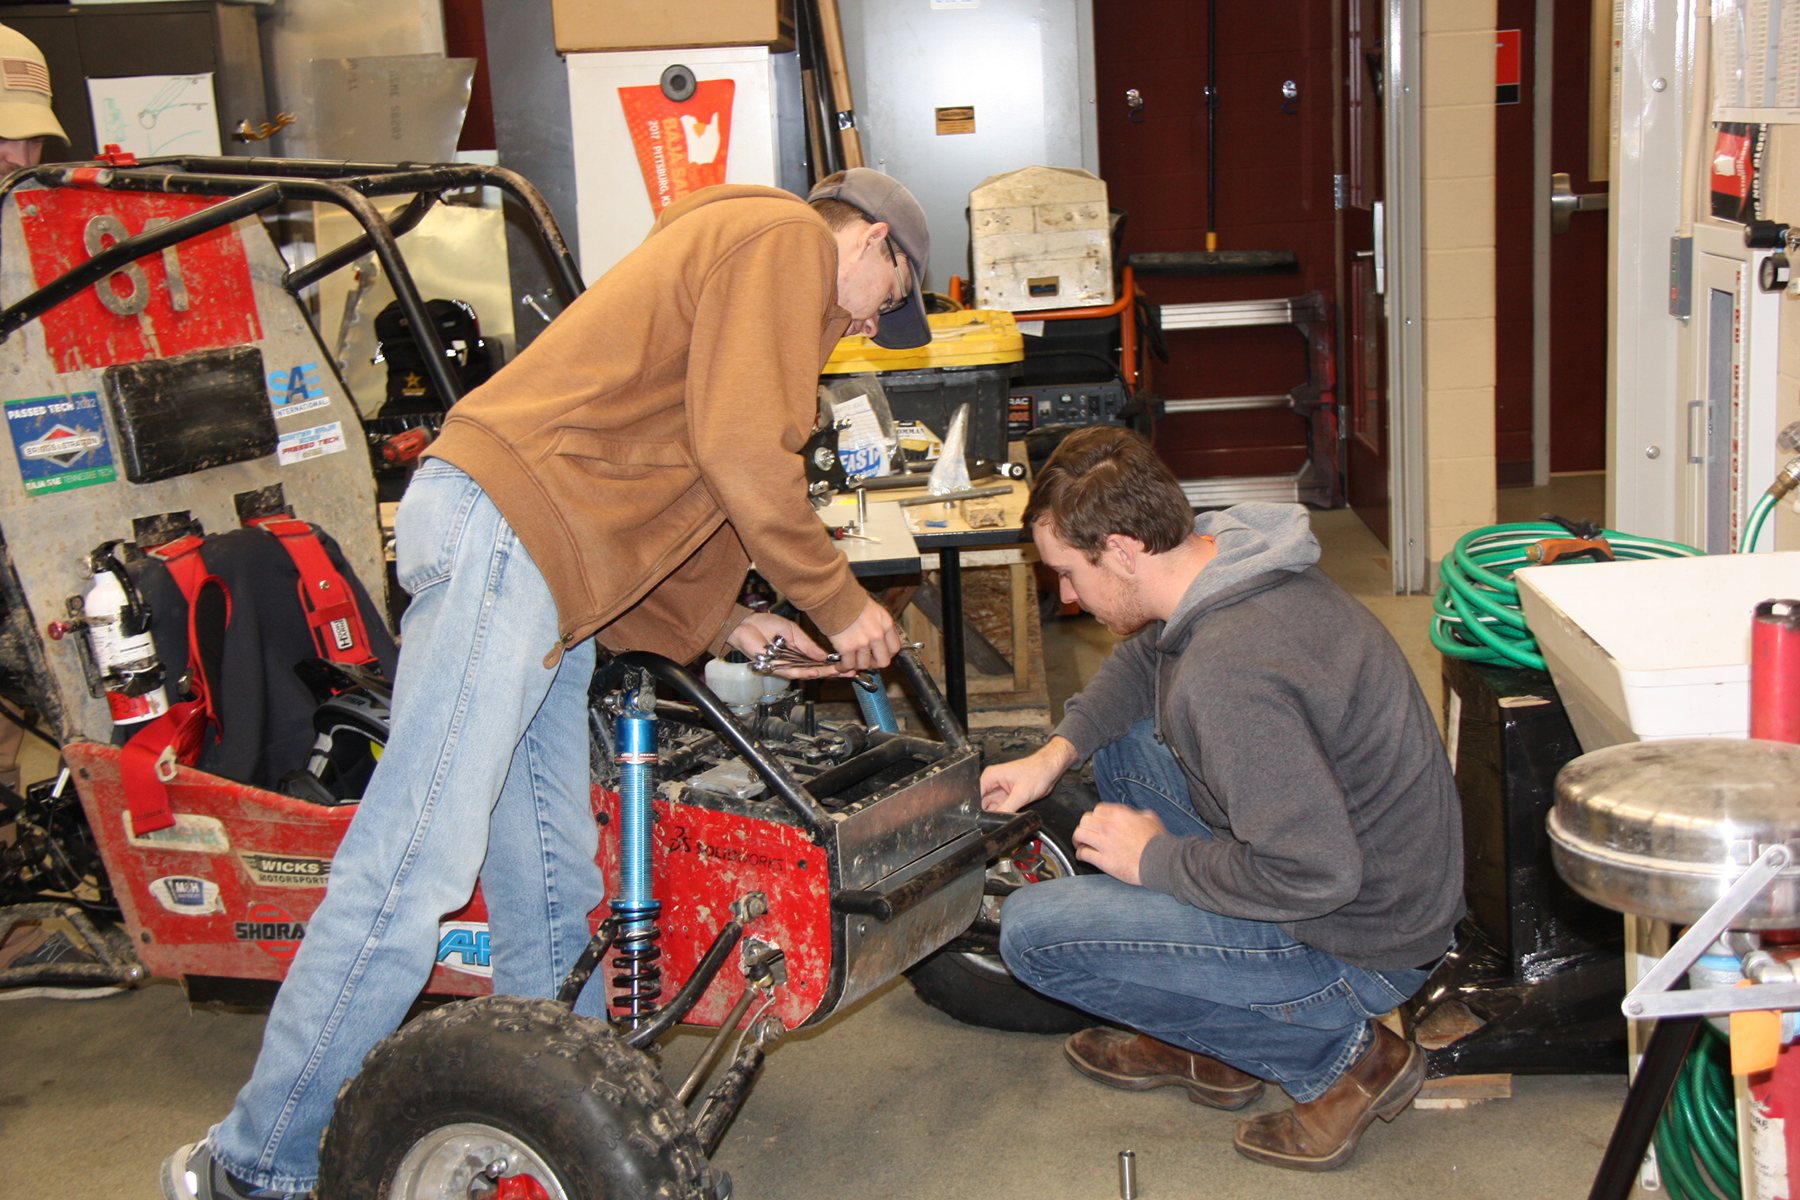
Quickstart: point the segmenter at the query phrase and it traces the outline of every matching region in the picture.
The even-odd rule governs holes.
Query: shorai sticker
[[[261,903],[250,906],[244,919],[234,922],[233,929],[235,939],[241,942],[253,942],[270,955],[283,960],[292,959],[305,935],[305,925],[275,905]]]
[[[210,880],[192,876],[169,876],[152,880],[148,886],[150,893],[165,910],[182,915],[201,916],[223,911],[218,886]]]
[[[450,970],[484,978],[491,978],[493,973],[490,961],[490,931],[485,923],[462,921],[445,921],[440,924],[440,940],[437,957],[438,962]]]
[[[266,886],[291,887],[326,887],[329,878],[330,861],[318,858],[278,855],[248,850],[239,852],[239,857],[249,875],[259,884]]]
[[[23,486],[28,496],[45,495],[114,481],[116,477],[113,456],[96,392],[80,393],[7,401],[4,407],[7,427],[18,459]]]
[[[335,421],[327,424],[280,435],[278,446],[278,460],[283,465],[290,465],[326,455],[342,452],[346,447],[341,422]]]
[[[131,814],[127,811],[120,814],[130,846],[142,848],[187,851],[203,853],[221,853],[229,850],[230,843],[222,822],[216,818],[186,814],[176,814],[174,826],[143,835],[133,833]]]

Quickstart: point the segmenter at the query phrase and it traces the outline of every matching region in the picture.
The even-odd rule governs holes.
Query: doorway
[[[1593,4],[1539,0],[1497,0],[1498,49],[1503,60],[1516,55],[1518,88],[1496,95],[1495,188],[1496,302],[1495,449],[1500,511],[1513,514],[1533,506],[1574,518],[1603,519],[1606,468],[1608,203],[1606,124],[1594,116]],[[1540,500],[1507,496],[1508,489],[1549,488]]]

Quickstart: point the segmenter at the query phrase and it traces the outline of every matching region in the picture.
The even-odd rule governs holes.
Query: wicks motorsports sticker
[[[97,393],[86,392],[4,402],[7,427],[17,456],[23,487],[30,497],[112,482],[116,477],[114,461]]]

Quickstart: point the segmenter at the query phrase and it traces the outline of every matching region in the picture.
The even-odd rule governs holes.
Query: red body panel
[[[778,992],[774,1011],[790,1029],[799,1027],[818,1009],[830,977],[832,951],[828,869],[824,852],[795,827],[687,805],[672,805],[659,797],[653,803],[652,888],[661,905],[663,997],[666,1001],[689,976],[722,925],[731,919],[730,904],[749,892],[761,891],[768,897],[770,912],[749,925],[747,934],[785,950],[788,986]],[[743,989],[744,979],[735,962],[728,962],[686,1021],[698,1025],[719,1025]],[[599,859],[606,879],[619,879],[618,839],[603,834]],[[599,792],[607,830],[618,829],[619,799],[616,793]]]
[[[283,978],[308,921],[325,894],[330,862],[357,808],[327,808],[180,766],[169,789],[177,827],[142,838],[131,838],[117,747],[73,742],[64,752],[138,955],[153,974],[175,977],[191,975],[278,980]],[[478,890],[467,907],[443,919],[438,963],[425,990],[439,994],[474,995],[489,992],[485,911]]]
[[[280,980],[325,892],[330,862],[356,810],[355,806],[325,807],[181,767],[169,789],[178,825],[145,838],[131,838],[117,747],[73,742],[64,753],[138,954],[154,975]],[[657,800],[652,885],[662,905],[664,1000],[683,983],[730,914],[730,903],[752,890],[768,895],[771,912],[750,925],[750,935],[778,945],[787,952],[788,987],[779,992],[775,1011],[792,1029],[816,1012],[830,977],[832,951],[828,871],[824,852],[793,827]],[[437,994],[478,995],[491,991],[485,904],[478,887],[467,905],[441,920],[438,960],[425,990]],[[735,959],[727,964],[687,1021],[702,1025],[719,1023],[744,987]],[[618,794],[595,787],[592,805],[606,819],[598,858],[605,880],[618,879]],[[595,927],[609,910],[604,904],[589,917]],[[608,963],[596,975],[611,976]]]
[[[142,282],[136,283],[119,271],[47,312],[41,320],[46,345],[59,374],[260,341],[262,336],[244,247],[236,231],[227,226],[138,261]],[[131,236],[142,232],[148,220],[182,218],[218,202],[210,198],[148,195],[123,196],[96,191],[49,189],[20,197],[21,222],[36,284],[41,287],[90,259],[85,233],[94,218],[113,218]],[[147,290],[142,311],[122,316],[104,306],[95,291],[103,287],[126,299],[136,286]],[[172,291],[166,262],[173,255],[182,278]],[[123,239],[107,234],[104,245]]]

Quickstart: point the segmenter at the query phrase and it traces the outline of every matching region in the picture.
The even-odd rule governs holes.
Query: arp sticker
[[[305,934],[305,925],[277,906],[265,902],[251,905],[243,919],[233,923],[233,937],[240,942],[253,942],[271,956],[285,960],[292,960]]]
[[[268,380],[271,403],[277,420],[286,418],[330,405],[330,400],[320,386],[318,362],[309,362],[296,365],[289,370],[277,370],[269,373]]]
[[[115,481],[116,471],[107,431],[96,392],[80,393],[5,401],[4,409],[7,428],[13,444],[27,496],[45,495]]]
[[[218,885],[207,879],[191,876],[166,876],[151,881],[148,888],[152,896],[165,910],[182,915],[201,916],[223,911]]]
[[[453,971],[490,979],[493,973],[490,961],[490,930],[486,923],[462,921],[445,921],[440,924],[440,939],[437,957],[438,963]]]
[[[129,844],[135,847],[163,850],[174,850],[204,853],[223,853],[229,851],[230,843],[222,821],[216,818],[189,814],[176,814],[174,826],[143,835],[133,833],[131,814],[127,811],[120,813]]]
[[[240,850],[239,857],[249,875],[260,885],[282,887],[325,887],[329,882],[330,861],[320,858],[279,855],[250,850]]]
[[[278,445],[278,460],[283,465],[290,465],[326,455],[342,452],[346,447],[341,422],[335,421],[327,424],[280,435]]]

